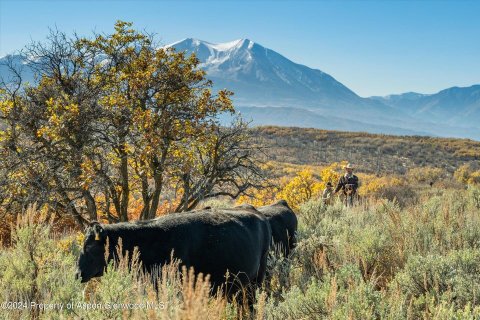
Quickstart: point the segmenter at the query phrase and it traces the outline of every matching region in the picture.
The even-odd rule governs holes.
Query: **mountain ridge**
[[[390,134],[413,134],[480,139],[480,129],[477,124],[480,120],[480,85],[473,85],[469,87],[451,87],[434,94],[425,94],[413,92],[383,96],[361,97],[330,75],[322,71],[292,61],[281,54],[246,38],[217,44],[193,38],[187,38],[165,46],[174,48],[178,51],[197,54],[201,66],[207,73],[207,77],[213,81],[214,90],[227,88],[235,93],[233,97],[235,106],[254,118],[253,125],[273,125],[306,126],[318,128],[322,125],[330,129],[360,131]],[[25,81],[33,81],[33,74],[21,55],[2,57],[0,61],[6,61],[9,57],[14,59],[16,64],[24,66]],[[5,67],[0,66],[0,75],[5,77],[6,73]],[[310,119],[304,119],[300,117],[301,110]],[[318,119],[317,125],[312,119]],[[288,116],[294,114],[294,119]],[[276,107],[283,109],[271,109]],[[268,107],[264,110],[258,109]]]
[[[406,110],[408,114],[418,119],[433,118],[434,121],[450,125],[477,126],[480,119],[480,84],[464,87],[456,86],[441,90],[433,94],[423,94],[410,92],[408,93],[393,95],[382,97],[373,97],[371,98],[382,102],[396,108]],[[451,111],[455,111],[454,115]]]
[[[226,43],[216,44],[192,38],[188,38],[170,45],[177,50],[197,54],[203,68],[214,82],[215,89],[228,88],[235,92],[234,101],[239,107],[269,107],[302,108],[324,117],[340,117],[366,123],[365,131],[369,131],[368,125],[375,126],[393,127],[399,130],[427,133],[434,136],[446,136],[467,137],[480,139],[480,130],[475,129],[475,121],[480,120],[480,116],[476,112],[476,101],[468,108],[447,108],[450,114],[442,113],[443,102],[438,102],[432,107],[432,101],[439,98],[435,94],[429,95],[414,92],[384,97],[361,97],[331,76],[324,72],[292,61],[280,54],[248,39],[240,39]],[[258,124],[274,125],[279,123],[270,121]],[[454,90],[449,88],[439,92]],[[473,111],[473,121],[471,116]]]

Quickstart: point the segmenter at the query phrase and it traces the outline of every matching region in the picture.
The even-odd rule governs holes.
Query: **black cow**
[[[288,256],[296,243],[297,219],[296,215],[285,200],[281,200],[272,205],[257,208],[257,210],[265,215],[269,221],[272,232],[273,244],[277,246],[280,246],[284,256]]]
[[[225,275],[228,271],[231,280],[235,279],[230,290],[232,295],[241,286],[253,289],[263,281],[265,274],[268,251],[271,243],[271,231],[270,226],[265,217],[254,209],[233,209],[196,211],[195,214],[179,213],[167,215],[154,220],[129,223],[120,223],[108,225],[103,225],[93,222],[87,230],[83,249],[78,262],[78,275],[84,283],[92,278],[102,276],[106,267],[105,258],[105,246],[107,238],[109,239],[109,260],[115,257],[115,249],[121,237],[123,250],[132,252],[136,246],[139,252],[139,258],[145,270],[149,272],[170,261],[173,249],[173,257],[181,260],[181,264],[188,268],[193,267],[196,273],[209,274],[211,283],[215,289],[226,283]]]

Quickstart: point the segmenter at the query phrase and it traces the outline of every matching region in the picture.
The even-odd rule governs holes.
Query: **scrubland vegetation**
[[[462,189],[469,185],[474,186],[479,184],[480,167],[478,162],[470,160],[451,173],[444,169],[430,166],[424,167],[415,167],[408,170],[403,174],[377,174],[360,171],[354,173],[360,178],[360,186],[358,192],[360,202],[369,199],[386,199],[395,202],[402,207],[417,203],[420,199],[419,195],[425,190],[434,186],[438,188],[455,189]],[[250,203],[257,206],[266,205],[276,200],[285,199],[293,208],[297,209],[308,200],[319,197],[329,181],[335,186],[343,172],[343,167],[348,161],[335,162],[325,166],[315,165],[301,165],[270,161],[265,164],[265,170],[269,172],[270,179],[268,188],[259,188],[251,190],[248,194],[240,196],[237,201],[241,203]]]
[[[480,317],[479,295],[480,291],[480,188],[471,186],[466,189],[426,188],[416,191],[417,201],[402,208],[394,201],[371,198],[352,208],[345,208],[338,200],[334,205],[326,206],[315,197],[300,205],[297,211],[299,219],[298,244],[291,257],[286,258],[273,254],[269,261],[273,277],[258,293],[258,301],[251,315],[241,314],[235,306],[226,302],[222,296],[210,297],[208,283],[196,278],[187,271],[179,273],[175,265],[165,266],[160,275],[158,295],[148,279],[134,267],[130,272],[124,259],[116,269],[111,264],[105,277],[83,284],[75,279],[75,261],[82,244],[82,233],[53,233],[51,221],[41,221],[39,213],[31,210],[16,222],[12,236],[12,246],[2,249],[0,257],[0,293],[4,301],[16,301],[44,303],[64,303],[63,311],[42,311],[38,309],[2,309],[0,318],[11,319],[35,317],[46,319],[66,319],[70,318],[101,319],[128,318],[143,319],[227,319],[254,317],[260,319],[473,319]],[[113,308],[114,303],[130,304],[130,309]],[[217,206],[226,206],[232,203],[217,203]],[[68,310],[67,303],[74,303]]]
[[[347,159],[358,166],[363,172],[376,173],[403,174],[409,169],[428,166],[440,168],[452,172],[467,161],[472,161],[480,159],[480,142],[466,139],[452,139],[417,136],[397,136],[352,132],[343,132],[304,128],[277,127],[267,126],[252,129],[252,134],[257,142],[266,146],[266,152],[271,160],[296,164],[310,164],[327,165],[340,159]]]

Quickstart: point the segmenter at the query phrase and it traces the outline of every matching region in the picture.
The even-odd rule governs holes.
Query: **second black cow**
[[[297,227],[298,223],[296,215],[285,200],[281,200],[276,203],[268,206],[263,206],[256,209],[266,216],[269,222],[272,231],[273,245],[279,247],[284,256],[288,256],[293,248],[295,248]]]

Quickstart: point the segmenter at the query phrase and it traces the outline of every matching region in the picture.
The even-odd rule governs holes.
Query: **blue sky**
[[[424,93],[433,93],[450,86],[467,86],[480,83],[480,1],[247,1],[78,1],[72,0],[58,1],[16,1],[0,0],[0,56],[21,48],[31,40],[43,40],[48,32],[48,27],[56,26],[63,31],[89,35],[93,30],[111,32],[115,21],[119,19],[133,22],[137,28],[155,32],[163,43],[167,44],[188,37],[192,37],[216,43],[242,38],[247,38],[276,51],[296,62],[327,72],[361,96],[382,95],[412,91]]]

